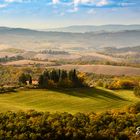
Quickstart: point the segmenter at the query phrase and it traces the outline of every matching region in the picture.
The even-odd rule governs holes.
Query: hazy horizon
[[[64,28],[73,27],[80,26],[78,27],[83,26],[92,26],[90,27],[94,26],[92,27],[96,26],[94,27],[108,26],[140,26],[140,24],[102,24],[96,25],[92,24],[94,25],[88,24],[71,24],[73,25],[63,26],[54,27],[42,28],[34,28],[26,27],[22,26],[24,27],[20,26],[6,26],[0,25],[1,28],[19,28],[24,29],[39,30],[43,30],[47,29],[45,30],[50,29],[58,29],[61,28],[59,29]]]

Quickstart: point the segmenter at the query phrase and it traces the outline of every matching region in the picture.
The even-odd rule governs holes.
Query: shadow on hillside
[[[75,88],[71,89],[62,89],[52,90],[54,91],[58,91],[62,93],[63,94],[65,94],[78,97],[83,98],[96,98],[100,99],[98,98],[105,100],[111,99],[114,100],[118,100],[127,101],[127,100],[116,95],[112,92],[106,91],[101,89],[93,88],[78,88],[74,89]]]

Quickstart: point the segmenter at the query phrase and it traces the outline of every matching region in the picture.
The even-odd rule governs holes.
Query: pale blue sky
[[[93,25],[114,24],[140,24],[140,0],[0,0],[0,26],[3,26],[18,27],[43,29],[53,27],[60,27],[74,25]]]

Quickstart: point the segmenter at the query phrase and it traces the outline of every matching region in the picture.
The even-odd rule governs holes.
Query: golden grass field
[[[124,90],[120,90],[116,91],[108,90],[101,88],[87,88],[81,89],[83,88],[79,89],[66,89],[54,91],[52,90],[20,90],[16,92],[11,93],[3,94],[0,95],[0,112],[11,111],[17,111],[22,110],[24,111],[32,109],[39,111],[61,112],[77,113],[78,112],[102,112],[107,110],[118,109],[131,105],[140,101],[140,99],[136,97],[135,97],[132,91]]]

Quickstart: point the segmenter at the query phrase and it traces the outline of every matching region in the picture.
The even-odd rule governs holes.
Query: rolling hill
[[[104,31],[109,32],[107,31],[111,32],[115,31],[130,30],[140,30],[140,25],[119,25],[115,24],[117,25],[101,25],[97,26],[91,25],[75,25],[66,27],[58,28],[53,28],[45,30],[47,31],[52,31],[67,32],[79,33],[90,32],[102,32]]]
[[[3,47],[17,48],[31,50],[52,49],[66,50],[77,51],[98,50],[105,47],[116,47],[118,48],[131,46],[129,47],[138,46],[139,46],[140,42],[140,30],[133,30],[127,31],[127,30],[112,32],[96,32],[82,33],[54,32],[48,32],[32,30],[28,29],[12,28],[1,27],[0,30],[0,48]]]
[[[10,111],[9,110],[13,111],[17,111],[22,110],[24,111],[32,109],[39,111],[61,112],[77,113],[78,112],[101,112],[112,109],[117,109],[128,106],[140,101],[140,99],[134,96],[133,92],[129,91],[114,91],[98,88],[89,89],[85,88],[86,89],[65,89],[57,91],[47,90],[20,90],[14,93],[4,94],[0,94],[0,107],[1,105],[0,112]]]
[[[131,52],[135,52],[140,53],[140,46],[136,46],[134,47],[130,47],[120,48],[116,48],[110,47],[104,48],[104,51],[108,53],[122,53]]]
[[[79,71],[89,73],[101,74],[108,75],[115,75],[120,76],[124,75],[129,76],[139,76],[140,74],[140,68],[128,67],[123,66],[119,66],[103,65],[64,65],[60,66],[52,66],[47,68],[55,68],[69,70],[73,69],[77,69]]]

